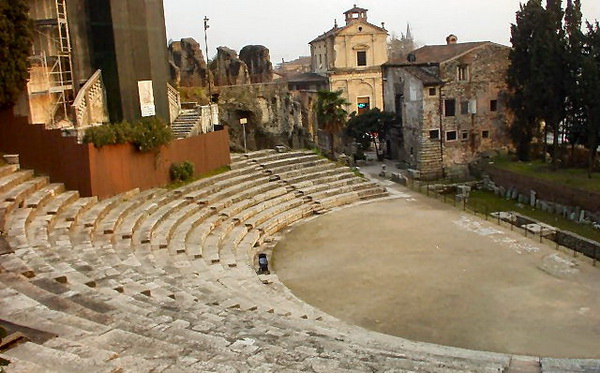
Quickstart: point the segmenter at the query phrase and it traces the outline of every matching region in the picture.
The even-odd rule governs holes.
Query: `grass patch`
[[[482,213],[489,213],[499,211],[512,211],[550,225],[562,230],[569,231],[592,240],[600,242],[600,231],[592,227],[591,225],[579,224],[561,216],[536,209],[528,205],[520,204],[513,200],[509,200],[499,197],[488,191],[478,190],[473,190],[470,195],[467,204],[469,208]]]
[[[167,184],[165,188],[169,190],[176,189],[191,183],[195,181],[207,178],[221,174],[231,170],[230,166],[223,166],[218,168],[199,175],[193,178],[188,181],[180,181],[174,182]]]
[[[552,170],[552,164],[538,160],[527,162],[518,162],[512,161],[507,157],[499,157],[494,159],[494,165],[498,168],[529,176],[529,177],[547,181],[575,188],[589,191],[600,192],[600,173],[593,173],[589,179],[586,169],[578,168],[560,168],[556,170]]]

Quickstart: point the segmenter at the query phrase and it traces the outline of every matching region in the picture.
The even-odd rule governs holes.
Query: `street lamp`
[[[210,76],[210,70],[208,60],[209,62],[209,49],[207,39],[207,30],[210,26],[208,24],[209,18],[205,15],[204,20],[204,32],[205,46],[207,66],[207,71],[206,75],[208,84],[209,111],[210,113],[209,118],[209,122],[214,132],[213,116],[212,99],[212,90]]]

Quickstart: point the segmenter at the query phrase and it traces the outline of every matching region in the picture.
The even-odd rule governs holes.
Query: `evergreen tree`
[[[343,107],[349,104],[342,96],[342,91],[333,92],[331,91],[321,90],[317,92],[317,101],[315,106],[318,122],[322,130],[328,134],[329,138],[331,156],[334,157],[334,135],[339,133],[343,128],[347,120],[348,113]]]
[[[547,6],[542,18],[538,19],[534,36],[534,40],[532,60],[532,79],[538,89],[533,97],[537,111],[536,117],[545,120],[544,144],[546,144],[547,135],[551,131],[553,135],[553,149],[552,161],[553,167],[557,167],[559,158],[559,139],[562,135],[561,124],[565,116],[565,107],[566,93],[564,76],[566,72],[566,60],[565,56],[566,46],[562,21],[564,13],[561,6],[561,0],[547,0]],[[543,154],[545,158],[546,149]]]
[[[516,23],[511,25],[511,42],[513,47],[510,52],[509,57],[511,63],[507,72],[507,84],[512,93],[508,103],[514,114],[514,120],[510,128],[510,134],[516,146],[518,159],[525,161],[529,160],[530,154],[530,146],[533,139],[538,132],[539,126],[536,115],[536,110],[531,98],[539,87],[535,86],[531,80],[531,67],[532,49],[534,42],[534,32],[536,28],[536,19],[542,17],[544,10],[541,4],[541,0],[532,0],[520,5],[520,9],[516,14]]]
[[[560,127],[565,115],[564,107],[566,95],[564,74],[566,70],[565,45],[565,33],[562,26],[562,19],[564,14],[560,0],[547,0],[546,8],[542,7],[541,0],[530,0],[517,11],[516,24],[511,25],[511,40],[513,48],[510,54],[511,65],[508,72],[507,82],[514,95],[508,103],[515,114],[515,121],[510,131],[517,146],[519,159],[528,160],[530,143],[539,126],[540,120],[545,122],[543,138],[544,144],[550,131],[554,134],[553,165],[557,164],[559,147]]]
[[[12,107],[25,87],[29,76],[28,69],[28,58],[31,52],[31,48],[33,32],[32,23],[28,16],[28,8],[26,0],[2,0],[0,3],[0,108]]]
[[[566,91],[565,112],[565,130],[567,138],[570,142],[572,151],[574,151],[575,145],[583,142],[586,133],[582,101],[582,96],[581,87],[582,59],[584,35],[582,31],[582,21],[581,4],[580,0],[567,0],[567,4],[565,10],[565,23],[566,41],[567,45],[565,54],[566,58],[566,62],[565,87]]]
[[[597,98],[600,97],[600,25],[597,20],[594,24],[587,23],[587,31],[583,51],[583,56],[581,65],[582,69],[581,90],[581,102],[583,105],[583,110],[586,123],[585,144],[589,151],[588,170],[589,178],[595,167],[597,150],[600,145],[600,100]]]
[[[396,116],[390,112],[382,112],[379,108],[375,108],[358,115],[354,112],[351,114],[344,131],[346,135],[354,139],[358,144],[361,151],[368,150],[372,143],[374,143],[377,155],[382,155],[382,149],[378,146],[386,141],[390,128],[393,124]]]

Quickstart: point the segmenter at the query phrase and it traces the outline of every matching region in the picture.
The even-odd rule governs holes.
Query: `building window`
[[[447,131],[446,134],[446,141],[453,141],[457,140],[457,131]]]
[[[469,102],[467,101],[461,101],[460,106],[461,115],[465,115],[469,113]]]
[[[364,113],[370,110],[370,98],[368,97],[358,97],[357,100],[357,111],[359,115]]]
[[[458,66],[457,73],[457,75],[458,81],[467,81],[468,79],[468,67],[465,65],[460,65],[462,66]]]
[[[489,137],[489,131],[487,130],[483,130],[482,133],[482,138],[484,139],[488,139]]]
[[[490,100],[490,111],[492,112],[496,112],[498,109],[498,101],[496,100]]]
[[[468,140],[469,135],[468,131],[464,130],[462,131],[461,132],[461,139],[464,141]]]
[[[435,96],[437,92],[435,91],[437,91],[435,87],[431,87],[433,88],[429,88],[429,96]]]
[[[438,140],[439,138],[439,129],[434,129],[436,130],[430,130],[429,132],[429,136],[430,140]]]
[[[366,51],[357,51],[357,66],[367,66],[367,55]]]
[[[451,117],[455,116],[456,107],[456,103],[455,99],[447,99],[445,100],[444,101],[444,115],[447,117]]]

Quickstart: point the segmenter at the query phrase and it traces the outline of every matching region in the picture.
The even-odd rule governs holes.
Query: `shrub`
[[[95,126],[87,129],[83,138],[83,142],[88,143],[93,143],[95,147],[99,148],[106,145],[116,144],[116,135],[114,130],[111,125],[102,125],[100,126]]]
[[[132,144],[139,150],[143,152],[157,149],[161,146],[169,143],[174,138],[171,130],[163,121],[156,117],[152,117],[143,119],[135,125],[133,129]]]
[[[123,122],[92,127],[86,130],[83,140],[86,143],[92,143],[99,148],[106,145],[131,143],[140,151],[149,151],[157,149],[161,146],[169,143],[173,137],[171,130],[165,123],[158,118],[153,117],[143,119],[133,125],[127,122]]]
[[[184,161],[183,163],[175,163],[171,164],[169,172],[170,172],[170,177],[173,182],[186,182],[192,180],[194,173],[194,166],[192,162],[188,161]]]

